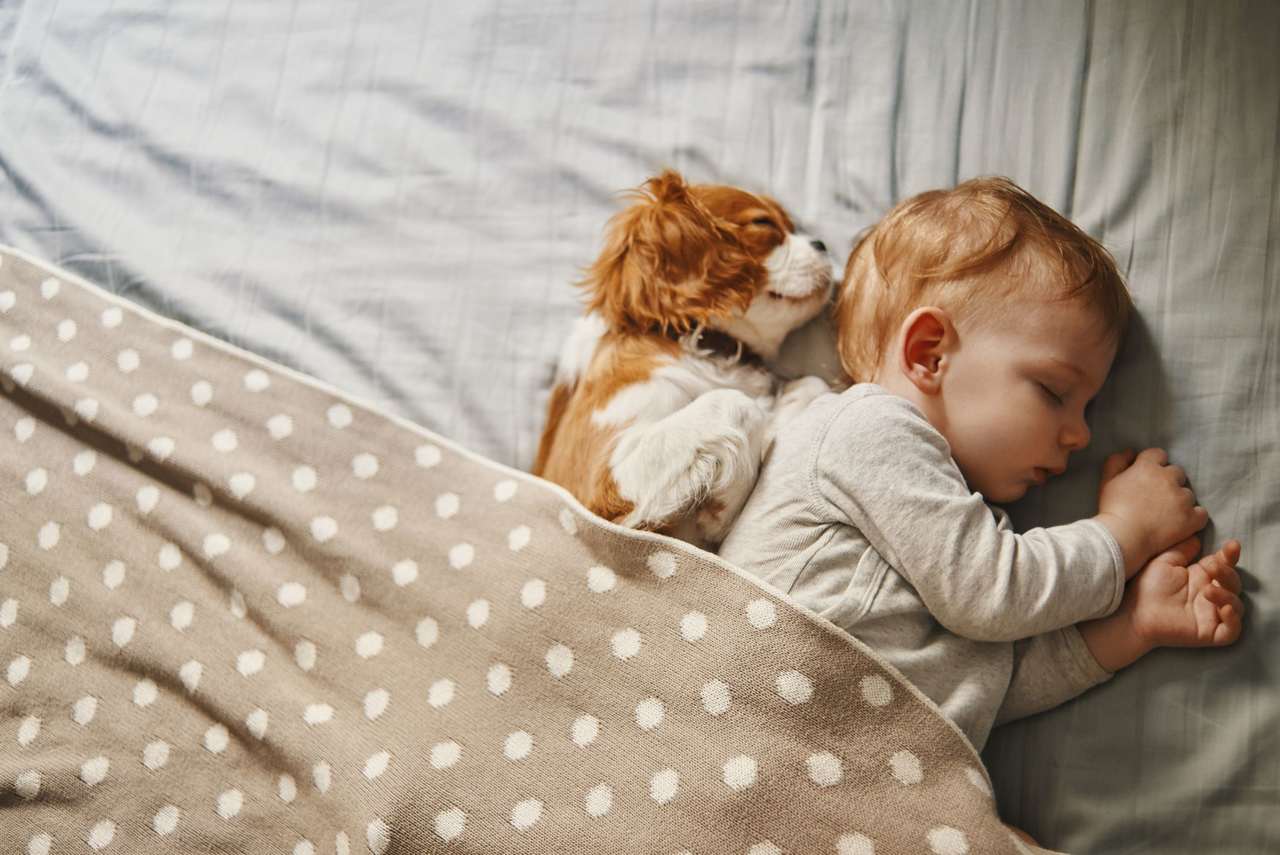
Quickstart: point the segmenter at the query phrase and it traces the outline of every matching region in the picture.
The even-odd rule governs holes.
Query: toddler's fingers
[[[1187,566],[1193,561],[1199,553],[1201,544],[1198,536],[1192,535],[1161,553],[1156,560],[1161,560],[1181,566]]]
[[[1213,605],[1220,615],[1225,611],[1230,608],[1238,618],[1244,614],[1244,605],[1239,596],[1224,587],[1212,586],[1207,586],[1202,590],[1201,595],[1207,601]]]
[[[1218,608],[1219,624],[1214,628],[1213,641],[1214,645],[1224,645],[1234,643],[1239,637],[1242,630],[1242,613],[1229,604]]]
[[[1238,557],[1238,547],[1233,556],[1226,551],[1225,547],[1217,552],[1205,557],[1200,563],[1213,582],[1238,595],[1242,588],[1242,582],[1234,566],[1235,562]]]
[[[1133,449],[1127,449],[1110,455],[1104,461],[1101,480],[1105,483],[1128,468],[1136,458]]]
[[[1142,461],[1149,461],[1160,466],[1167,464],[1169,458],[1167,453],[1164,449],[1158,448],[1147,448],[1137,455],[1137,460]]]

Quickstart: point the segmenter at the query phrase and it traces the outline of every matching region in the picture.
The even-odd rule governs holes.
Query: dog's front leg
[[[657,422],[630,427],[622,433],[611,457],[611,469],[620,494],[635,507],[621,522],[636,528],[665,529],[696,513],[700,538],[705,545],[719,542],[751,491],[759,469],[767,420],[766,414],[756,402],[738,390],[720,389],[700,395],[687,405]],[[682,528],[680,534],[692,540]]]

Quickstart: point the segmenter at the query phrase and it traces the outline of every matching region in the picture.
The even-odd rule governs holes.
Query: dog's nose
[[[816,250],[820,252],[827,252],[827,247],[821,240],[817,239],[812,239],[810,242],[811,246]]]

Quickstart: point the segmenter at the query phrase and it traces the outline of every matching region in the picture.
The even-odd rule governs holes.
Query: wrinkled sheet
[[[557,347],[578,307],[571,282],[591,260],[620,190],[671,164],[698,181],[725,181],[773,193],[843,261],[854,234],[907,194],[979,174],[1005,173],[1072,217],[1115,251],[1142,314],[1092,415],[1094,442],[1062,479],[1012,509],[1022,526],[1091,514],[1099,460],[1121,444],[1164,444],[1185,468],[1215,521],[1207,539],[1241,538],[1249,613],[1244,638],[1230,651],[1158,651],[1082,700],[996,732],[985,753],[1006,819],[1067,851],[1256,853],[1280,847],[1274,800],[1280,785],[1276,594],[1280,544],[1280,316],[1277,310],[1277,152],[1280,106],[1280,8],[1270,3],[1147,2],[551,3],[276,2],[0,1],[0,241],[51,259],[151,308],[339,386],[502,462],[524,467],[532,461]],[[794,370],[832,365],[820,326],[792,352]]]

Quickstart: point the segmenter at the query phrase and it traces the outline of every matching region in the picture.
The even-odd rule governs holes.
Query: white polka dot
[[[676,795],[679,787],[679,775],[674,769],[666,768],[653,775],[650,780],[650,797],[660,805],[668,804]]]
[[[56,330],[58,338],[61,342],[65,343],[71,341],[76,335],[78,327],[73,319],[64,319],[58,323]]]
[[[114,838],[116,826],[112,821],[104,819],[95,824],[89,832],[86,838],[88,845],[95,850],[103,849],[111,844]]]
[[[661,724],[665,716],[665,706],[662,701],[654,697],[650,697],[639,702],[635,709],[634,717],[637,724],[640,728],[647,731],[655,729]]]
[[[611,638],[611,646],[613,655],[621,660],[626,661],[638,654],[642,644],[642,638],[639,632],[633,628],[626,628],[613,634]]]
[[[419,621],[415,630],[415,636],[419,645],[425,648],[430,648],[437,641],[439,633],[438,623],[435,619],[428,617]]]
[[[449,704],[454,699],[456,686],[452,680],[446,679],[441,679],[436,681],[429,687],[428,694],[428,703],[434,708],[441,708]]]
[[[16,305],[16,294],[11,290],[6,290],[0,293],[0,314],[6,313]]]
[[[892,755],[889,760],[893,775],[898,781],[905,785],[919,784],[923,779],[923,774],[919,758],[909,751],[901,750]]]
[[[841,760],[831,752],[818,752],[808,756],[806,761],[808,776],[813,783],[821,787],[832,786],[839,783],[843,777],[843,766]]]
[[[33,435],[35,428],[35,420],[31,417],[27,416],[19,419],[14,425],[14,433],[15,437],[19,443],[25,443]]]
[[[425,468],[432,468],[440,463],[442,456],[439,448],[433,445],[419,445],[415,450],[415,460],[418,466]]]
[[[927,834],[927,838],[931,851],[937,855],[966,855],[970,851],[966,837],[960,830],[947,826],[932,828]]]
[[[443,841],[447,842],[457,838],[464,832],[465,827],[466,813],[455,807],[437,814],[434,820],[435,834]]]
[[[748,850],[747,855],[783,855],[782,850],[770,841],[766,840],[752,845]]]
[[[977,769],[973,767],[967,767],[965,771],[970,782],[979,790],[989,797],[993,795],[991,788],[985,776]]]
[[[705,684],[701,691],[701,695],[703,706],[707,713],[713,716],[719,716],[728,710],[731,704],[731,694],[728,686],[720,680],[714,680]]]
[[[510,689],[512,682],[512,669],[501,662],[490,667],[487,673],[486,682],[489,692],[495,696],[500,696]]]
[[[590,568],[587,574],[587,583],[589,590],[595,593],[604,593],[612,590],[616,585],[617,578],[615,572],[608,567],[596,565]]]
[[[243,384],[246,389],[252,392],[260,392],[270,387],[271,382],[269,376],[263,371],[259,369],[254,369],[245,374],[243,380]]]
[[[398,510],[393,506],[387,505],[383,505],[374,510],[371,516],[372,522],[376,530],[384,532],[394,529],[398,523]]]
[[[194,482],[192,489],[193,499],[200,508],[208,508],[212,506],[213,500],[213,495],[211,490],[206,484],[199,482]]]
[[[313,537],[317,542],[324,543],[331,539],[337,534],[338,528],[336,521],[332,517],[323,516],[314,518],[310,521],[310,530]]]
[[[13,626],[17,619],[19,604],[16,599],[11,598],[4,601],[0,606],[0,629],[7,629]]]
[[[862,833],[844,833],[837,839],[837,855],[875,855],[874,843]]]
[[[175,441],[170,437],[166,436],[159,436],[148,441],[147,446],[147,451],[157,460],[162,462],[168,459],[172,454],[175,449],[176,445]]]
[[[282,532],[278,528],[272,527],[264,529],[262,535],[263,545],[267,552],[273,555],[278,555],[285,549],[286,542]]]
[[[585,799],[585,810],[590,816],[598,818],[607,814],[612,806],[613,790],[608,784],[601,783],[587,792]]]
[[[384,639],[382,635],[374,631],[370,631],[362,634],[357,640],[355,647],[357,653],[361,658],[368,659],[377,655],[382,651]]]
[[[571,728],[571,737],[574,743],[581,748],[585,748],[594,742],[598,738],[600,724],[599,720],[593,716],[584,714],[575,719]]]
[[[527,526],[521,525],[512,529],[508,534],[508,549],[515,552],[521,551],[530,542],[531,536],[531,529]]]
[[[315,848],[312,842],[304,839],[295,844],[292,855],[315,855]]]
[[[155,413],[159,405],[159,400],[154,394],[148,393],[144,393],[137,396],[133,399],[132,406],[133,411],[138,417],[145,418],[149,417]]]
[[[180,810],[174,805],[170,804],[163,807],[155,814],[152,825],[155,832],[162,837],[175,832],[180,818]]]
[[[812,681],[804,675],[794,670],[789,670],[778,673],[775,682],[775,687],[778,694],[782,699],[793,705],[805,703],[811,699],[814,691]]]
[[[89,365],[83,361],[79,361],[67,367],[65,374],[67,380],[73,383],[83,383],[89,376]]]
[[[882,707],[888,704],[892,698],[892,692],[890,684],[882,677],[878,675],[870,675],[862,678],[860,685],[862,696],[867,703],[877,707]]]
[[[237,589],[232,589],[228,598],[228,611],[235,619],[243,619],[247,614],[247,603],[243,594]]]
[[[451,518],[457,514],[460,508],[460,497],[453,493],[443,493],[436,498],[435,503],[435,512],[438,517],[442,519],[447,519]]]
[[[0,543],[0,570],[4,570],[7,565],[9,556],[9,549],[7,545],[8,544]]]
[[[391,571],[393,579],[396,585],[402,587],[406,586],[417,580],[419,573],[419,568],[417,562],[407,559],[398,562],[392,567]]]
[[[467,622],[473,628],[478,629],[484,626],[489,619],[491,606],[488,600],[482,599],[478,599],[469,604],[466,611]]]
[[[38,495],[43,492],[48,483],[48,474],[46,470],[38,467],[29,471],[26,475],[24,481],[26,492],[33,497]]]
[[[174,359],[179,360],[187,360],[192,356],[193,350],[193,344],[190,339],[182,338],[173,342],[171,346],[171,354]]]
[[[776,620],[776,610],[774,604],[769,600],[761,598],[750,601],[746,608],[746,613],[749,623],[757,629],[765,629],[771,627]]]
[[[313,727],[317,724],[327,724],[333,721],[333,708],[328,704],[307,704],[306,710],[302,710],[302,721]]]
[[[156,683],[149,679],[143,679],[134,685],[133,700],[134,704],[140,707],[146,707],[154,703],[158,696],[158,688]]]
[[[390,828],[384,820],[377,818],[369,823],[366,829],[366,842],[373,855],[384,855],[389,845],[391,835]]]
[[[243,795],[239,790],[233,789],[225,791],[218,796],[216,809],[219,816],[225,820],[229,820],[237,816],[241,811],[243,804]]]
[[[237,657],[236,670],[244,677],[251,677],[261,672],[265,665],[266,657],[263,651],[256,649],[242,651]]]
[[[299,583],[293,582],[288,582],[278,588],[277,599],[281,606],[288,608],[295,607],[302,604],[305,601],[307,593],[305,586]]]
[[[471,564],[474,559],[474,549],[472,545],[468,543],[461,543],[452,547],[449,551],[448,559],[451,566],[457,569],[462,569]]]
[[[725,762],[723,766],[723,779],[726,786],[735,791],[739,791],[749,788],[757,781],[757,763],[755,759],[747,755],[736,755]]]
[[[232,494],[236,499],[241,500],[245,499],[254,489],[256,485],[256,477],[250,473],[244,472],[240,472],[232,475],[228,480],[228,486]]]
[[[533,737],[525,731],[521,730],[509,734],[504,743],[504,754],[510,761],[519,761],[528,757],[533,748]]]
[[[169,573],[181,564],[182,556],[178,547],[172,543],[164,543],[158,553],[157,562],[159,567]]]
[[[372,721],[380,717],[387,709],[390,699],[390,693],[384,688],[378,688],[367,693],[363,700],[363,708],[366,718]]]
[[[524,831],[536,824],[541,817],[543,806],[542,802],[536,799],[526,799],[516,804],[511,811],[511,824],[519,831]]]
[[[545,655],[546,664],[552,676],[558,679],[567,675],[572,669],[574,662],[573,652],[567,646],[557,643],[550,647]]]
[[[31,660],[26,655],[19,655],[11,660],[6,671],[6,677],[7,681],[10,685],[15,687],[25,680],[30,672]]]
[[[98,503],[91,508],[87,516],[87,524],[89,528],[95,531],[100,531],[104,529],[111,523],[113,516],[113,509],[111,505],[104,503]]]
[[[278,797],[283,801],[287,803],[293,802],[297,794],[297,785],[295,780],[291,775],[285,774],[280,776],[278,783]]]
[[[324,793],[328,791],[332,783],[332,769],[330,765],[327,761],[322,760],[314,764],[312,768],[312,782],[317,791]]]
[[[78,453],[73,460],[73,470],[77,476],[83,477],[89,474],[95,466],[97,461],[97,453],[90,449],[86,449]]]
[[[123,313],[119,307],[109,307],[103,311],[100,317],[101,324],[107,328],[114,328],[120,325],[123,318]]]
[[[498,482],[494,487],[493,494],[496,501],[501,502],[506,502],[513,498],[517,490],[517,483],[513,480],[508,479]]]
[[[136,503],[139,510],[143,515],[149,514],[157,506],[160,495],[159,491],[154,485],[146,485],[138,490],[136,494]]]
[[[70,581],[64,576],[60,576],[51,583],[49,591],[49,599],[51,604],[56,607],[64,605],[69,597],[70,589]],[[4,625],[2,613],[0,613],[0,626]],[[16,616],[16,601],[14,601],[14,610]]]
[[[136,619],[126,616],[115,620],[112,625],[112,637],[113,641],[118,648],[123,648],[129,644],[133,637],[136,629],[137,623]]]
[[[73,667],[82,664],[86,656],[86,645],[84,639],[78,636],[74,636],[68,639],[65,648],[64,657],[66,662]]]
[[[259,739],[264,739],[269,723],[269,714],[265,709],[259,708],[255,708],[246,718],[245,724],[252,735]]]
[[[103,585],[110,590],[117,590],[123,583],[126,576],[126,567],[120,560],[112,560],[103,567],[102,574]]]
[[[367,780],[373,780],[381,776],[387,769],[391,756],[389,752],[383,751],[374,754],[367,758],[363,772],[364,775]]]
[[[192,385],[190,389],[190,398],[193,404],[199,407],[206,407],[212,400],[214,391],[212,385],[207,381],[203,380],[199,380]]]
[[[110,763],[107,757],[101,755],[84,762],[80,768],[80,777],[83,782],[90,787],[95,786],[103,781],[109,772]]]
[[[231,544],[230,540],[225,534],[219,533],[213,533],[205,537],[203,543],[203,550],[206,558],[213,559],[221,556],[225,554],[229,551]]]
[[[174,605],[170,613],[170,621],[172,626],[179,631],[184,631],[191,626],[194,614],[194,605],[188,601],[182,601]]]
[[[560,511],[559,516],[559,520],[562,527],[569,535],[576,535],[577,531],[577,524],[575,516],[569,509],[565,508]]]
[[[184,685],[188,692],[193,693],[197,690],[203,671],[203,666],[198,660],[189,660],[180,667],[179,672],[179,676],[181,681]]]
[[[19,728],[17,736],[17,741],[20,747],[28,747],[39,735],[41,728],[41,719],[35,716],[27,716],[22,722]]]
[[[25,855],[49,855],[52,844],[52,838],[48,833],[41,832],[31,837],[28,842]]]
[[[87,695],[77,700],[73,706],[72,711],[72,720],[78,725],[82,727],[87,726],[94,718],[96,714],[98,703],[98,699],[92,695]]]
[[[60,527],[58,523],[50,521],[44,524],[39,531],[37,537],[37,542],[40,548],[44,550],[49,550],[56,547],[60,539]]]
[[[656,576],[663,579],[671,577],[676,573],[677,565],[677,558],[675,554],[663,551],[650,554],[646,560],[648,568]]]
[[[442,770],[450,768],[458,762],[462,753],[462,747],[455,741],[446,741],[435,745],[431,748],[430,757],[431,764],[435,769]]]
[[[223,753],[229,745],[229,732],[226,727],[220,724],[215,724],[207,729],[204,734],[203,743],[205,749],[211,753],[216,754]]]
[[[236,434],[231,428],[223,428],[213,434],[211,441],[214,449],[222,453],[229,453],[235,450],[238,446],[238,439]]]
[[[698,611],[692,611],[687,613],[682,617],[680,627],[681,635],[686,641],[693,642],[701,640],[707,632],[708,624],[706,615]]]
[[[340,591],[344,599],[349,603],[355,603],[360,599],[361,593],[361,586],[358,578],[351,574],[344,574],[339,581]]]
[[[20,797],[27,800],[34,799],[39,793],[41,782],[41,776],[38,770],[27,770],[17,775],[14,782],[14,786],[16,791]]]
[[[130,348],[126,348],[118,353],[116,357],[116,364],[119,371],[123,373],[131,373],[139,367],[140,363],[140,357],[136,350]]]
[[[30,363],[18,363],[7,370],[7,375],[16,386],[26,387],[29,383],[34,375],[34,366]],[[20,442],[25,441],[25,437],[20,433],[18,433]],[[96,407],[94,413],[96,416]]]
[[[279,414],[269,418],[266,424],[269,434],[275,440],[281,440],[291,435],[293,431],[293,423],[291,417],[285,414]]]
[[[165,766],[169,760],[170,747],[165,741],[153,741],[145,746],[143,753],[143,763],[150,771],[156,771]]]
[[[354,457],[351,464],[353,473],[358,479],[366,480],[375,476],[379,470],[379,463],[377,457],[369,453],[361,453]]]
[[[353,415],[350,409],[345,404],[335,404],[330,407],[327,412],[327,418],[330,425],[335,428],[339,429],[343,429],[347,427],[352,423]]]
[[[9,345],[10,349],[14,352],[25,352],[31,347],[31,340],[30,336],[24,334],[17,336],[10,340]]]
[[[532,579],[525,583],[521,590],[521,599],[522,605],[529,609],[535,609],[544,604],[546,597],[546,585],[544,581],[540,579]]]

